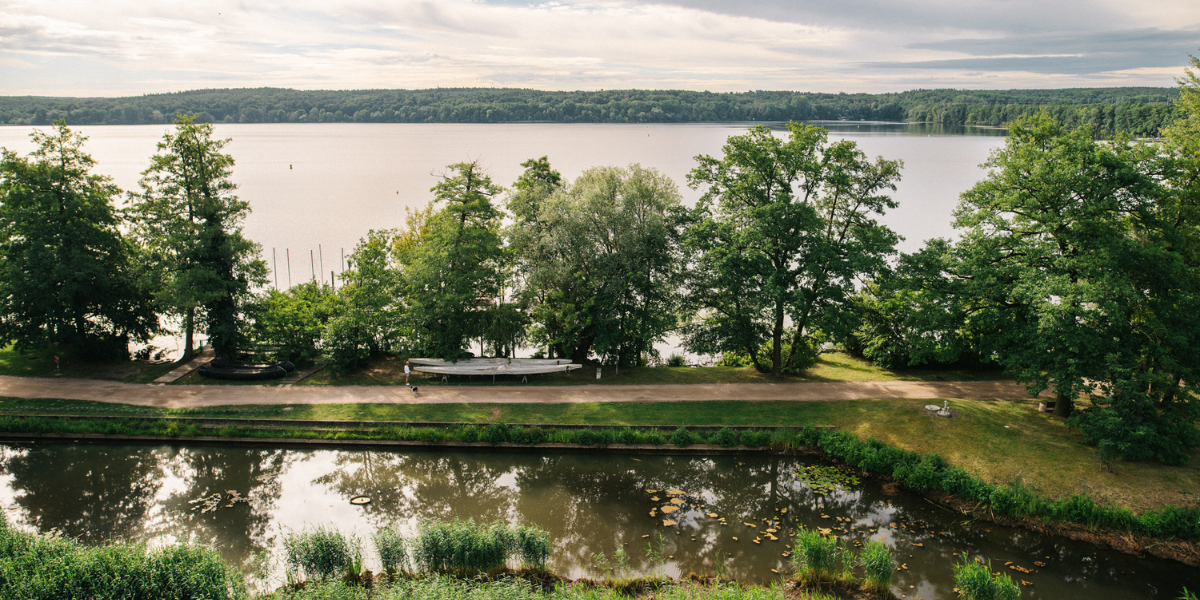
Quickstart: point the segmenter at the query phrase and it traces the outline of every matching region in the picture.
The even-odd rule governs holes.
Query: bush
[[[504,423],[498,423],[485,426],[480,437],[481,440],[494,444],[497,444],[509,442],[511,438],[511,431],[508,425]]]
[[[715,444],[728,448],[738,445],[739,437],[737,433],[727,427],[723,427],[713,435],[710,441]]]
[[[687,429],[681,426],[675,430],[669,438],[671,443],[679,447],[687,447],[693,443],[693,436]]]
[[[676,353],[671,355],[666,362],[666,367],[676,368],[687,367],[685,359],[682,355]]]
[[[362,570],[363,559],[361,543],[354,535],[345,535],[336,530],[319,527],[299,533],[289,533],[284,539],[288,577],[295,579],[327,579],[332,577],[357,576]]]

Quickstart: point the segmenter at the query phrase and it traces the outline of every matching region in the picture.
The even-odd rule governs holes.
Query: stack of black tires
[[[289,361],[265,363],[251,363],[218,358],[199,368],[200,375],[207,378],[237,381],[254,381],[275,379],[284,377],[289,373],[295,370],[295,365]]]

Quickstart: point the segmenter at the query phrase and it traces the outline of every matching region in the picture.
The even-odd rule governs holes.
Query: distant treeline
[[[0,97],[0,125],[46,125],[63,118],[68,125],[103,124],[171,124],[177,112],[198,114],[197,122],[252,123],[299,122],[509,123],[516,122],[656,123],[729,121],[852,120],[926,122],[949,125],[1003,125],[1018,117],[1045,110],[1068,127],[1092,123],[1103,136],[1122,130],[1138,136],[1156,136],[1174,117],[1175,88],[1122,87],[1036,90],[921,90],[881,94],[840,94],[773,91],[722,93],[669,90],[617,90],[564,92],[481,88],[402,90],[307,91],[275,88],[203,90],[117,98]]]

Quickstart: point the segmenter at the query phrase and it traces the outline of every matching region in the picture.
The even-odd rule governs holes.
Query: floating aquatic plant
[[[794,473],[797,480],[818,495],[826,495],[832,493],[840,486],[852,486],[860,484],[858,478],[847,469],[835,466],[810,465],[801,470]]]

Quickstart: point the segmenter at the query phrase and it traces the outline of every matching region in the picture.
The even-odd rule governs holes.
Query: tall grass
[[[288,533],[284,539],[284,548],[286,553],[287,575],[291,580],[310,579],[325,579],[347,576],[356,576],[362,571],[363,557],[361,541],[355,536],[344,534],[337,530],[318,527],[297,533]]]
[[[991,571],[989,562],[986,566],[978,562],[970,560],[964,554],[962,562],[954,566],[954,576],[955,584],[964,600],[1018,600],[1021,595],[1019,587],[1007,574]]]
[[[627,600],[632,597],[612,588],[584,586],[560,586],[548,591],[542,591],[520,580],[510,579],[488,582],[481,582],[438,576],[417,579],[401,579],[393,583],[377,586],[371,597],[375,600]],[[691,584],[681,584],[661,588],[654,593],[655,600],[834,600],[829,596],[814,592],[788,592],[780,587],[743,587],[735,585],[710,586]],[[285,600],[366,600],[364,589],[330,581],[287,592]]]
[[[391,576],[399,572],[406,572],[410,570],[410,562],[406,548],[407,542],[401,533],[393,526],[389,526],[377,531],[372,537],[373,542],[383,570]]]
[[[886,590],[890,585],[891,579],[895,568],[891,548],[878,540],[869,540],[864,546],[859,556],[858,562],[863,567],[867,585],[876,590]]]
[[[48,600],[103,599],[142,600],[177,599],[217,600],[247,598],[247,592],[244,581],[236,569],[230,568],[215,550],[182,544],[153,549],[143,544],[111,544],[99,546],[85,546],[64,537],[26,533],[14,530],[0,512],[0,598]]]
[[[832,536],[823,535],[817,531],[800,527],[793,541],[795,546],[792,558],[799,572],[803,578],[813,580],[835,579],[838,574],[837,564],[840,553],[838,547],[837,539]]]
[[[472,520],[456,521],[425,521],[419,524],[417,536],[407,542],[415,567],[420,571],[464,575],[471,575],[491,572],[507,566],[512,559],[530,568],[544,569],[551,551],[551,545],[548,533],[536,528],[495,523],[489,526],[478,525]]]

